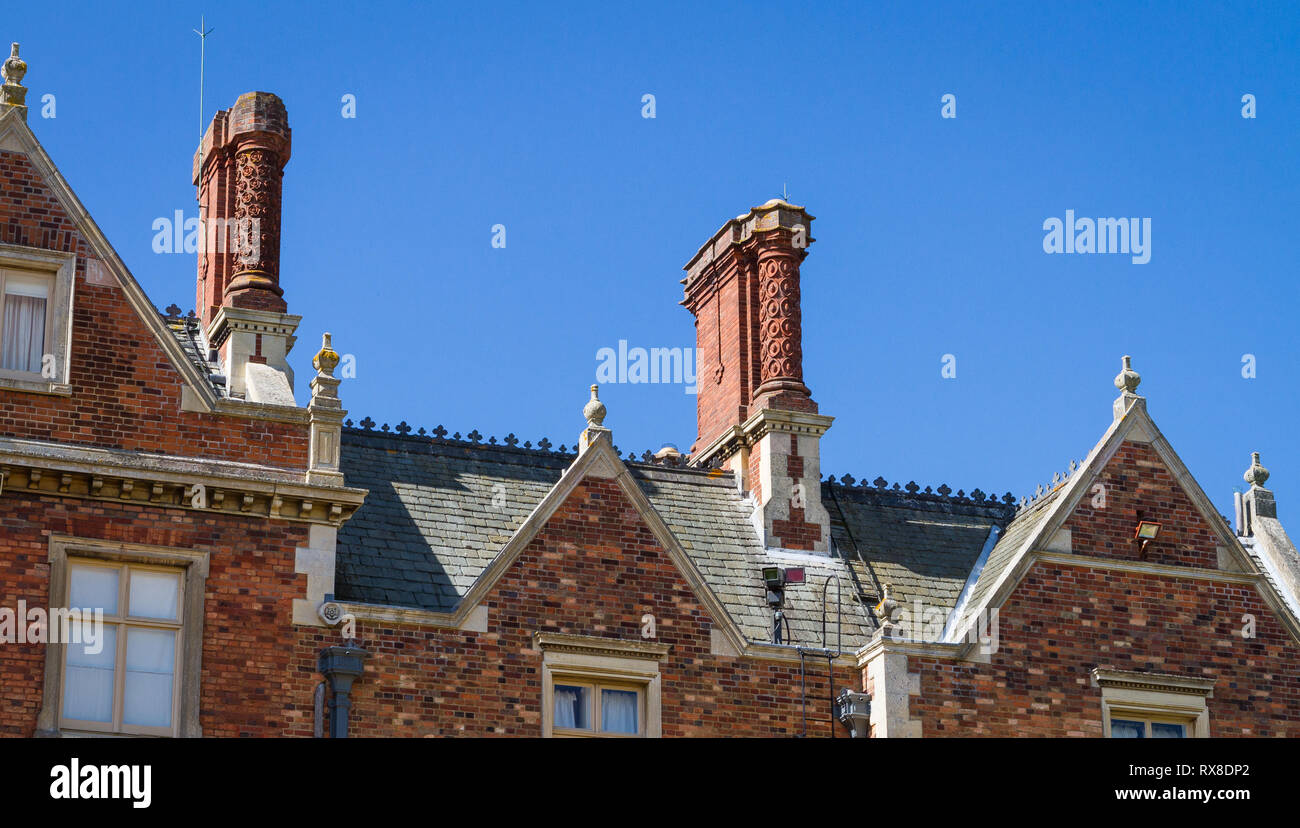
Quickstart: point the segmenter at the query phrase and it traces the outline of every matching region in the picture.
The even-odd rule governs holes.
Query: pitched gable
[[[306,413],[294,407],[256,405],[218,398],[211,382],[182,344],[183,336],[171,330],[99,230],[19,114],[11,110],[0,116],[0,245],[16,255],[27,249],[74,255],[67,386],[53,394],[1,388],[0,438],[88,445],[104,449],[241,461],[258,456],[266,465],[284,469],[305,469],[308,449]]]
[[[980,612],[1004,605],[1040,556],[1065,554],[1151,568],[1184,567],[1203,578],[1219,571],[1248,575],[1268,605],[1299,640],[1300,623],[1219,514],[1150,417],[1143,397],[1124,395],[1120,401],[1125,407],[1077,471],[1016,517],[975,579],[970,599],[949,640],[962,640]],[[1139,519],[1161,522],[1161,535],[1143,551],[1132,539]]]
[[[1192,499],[1152,444],[1126,440],[1089,482],[1087,495],[1079,501],[1062,526],[1070,535],[1072,552],[1106,558],[1217,570],[1229,562],[1222,531],[1228,524],[1218,514],[1206,515]],[[1161,523],[1160,533],[1143,551],[1133,538],[1139,519]]]

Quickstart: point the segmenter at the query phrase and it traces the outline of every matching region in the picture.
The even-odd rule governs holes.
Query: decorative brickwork
[[[209,241],[198,263],[198,299],[200,319],[207,330],[220,306],[284,313],[287,309],[279,283],[280,219],[283,168],[290,158],[291,133],[284,105],[277,96],[262,91],[242,94],[233,107],[216,113],[195,155],[194,184],[199,187],[200,216]],[[233,247],[212,236],[223,232],[228,243],[232,230],[237,240]],[[255,229],[258,238],[250,238]]]

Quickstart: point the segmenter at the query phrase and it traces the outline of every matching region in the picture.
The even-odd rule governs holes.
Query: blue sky
[[[204,120],[255,88],[285,99],[295,140],[285,180],[281,279],[291,311],[304,316],[293,357],[301,402],[321,330],[356,359],[357,375],[340,390],[353,418],[573,443],[600,347],[694,347],[693,323],[680,302],[682,266],[725,220],[787,190],[817,218],[803,276],[804,372],[822,411],[838,419],[823,441],[823,472],[1024,495],[1090,449],[1108,425],[1120,355],[1131,353],[1154,419],[1225,515],[1252,450],[1263,452],[1284,521],[1300,513],[1296,225],[1300,107],[1300,16],[1294,3],[744,4],[296,4],[174,2],[120,6],[23,3],[7,9],[0,38],[22,42],[33,129],[156,305],[194,305],[194,257],[152,253],[153,219],[197,211],[189,170],[198,135],[198,17],[209,23]],[[602,389],[622,451],[693,442],[696,400],[679,385],[621,384]],[[1042,222],[1075,214],[1152,218],[1152,260],[1136,266],[1124,255],[1046,255]],[[942,95],[957,96],[957,118],[940,118]],[[56,118],[40,118],[38,100],[55,94]],[[957,378],[940,377],[943,354],[957,357]],[[492,248],[492,225],[506,225],[507,248]],[[1245,93],[1256,95],[1257,118],[1240,117]],[[356,95],[356,119],[342,118],[342,95]],[[645,93],[656,95],[656,118],[640,117]],[[1258,376],[1242,378],[1243,355],[1255,355]]]

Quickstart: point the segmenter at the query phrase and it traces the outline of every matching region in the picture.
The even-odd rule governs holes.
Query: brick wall
[[[925,736],[1101,736],[1101,689],[1090,687],[1090,672],[1095,666],[1217,679],[1208,703],[1212,736],[1300,736],[1300,648],[1253,586],[1091,567],[1065,566],[1036,562],[999,612],[999,646],[988,664],[959,663],[940,659],[911,657],[908,670],[921,673],[921,695],[911,700],[911,715],[920,718]],[[1132,540],[1138,512],[1163,523],[1160,538],[1148,548],[1147,562],[1217,569],[1216,536],[1152,450],[1143,444],[1124,444],[1096,480],[1107,487],[1106,508],[1093,507],[1091,491],[1068,521],[1075,554],[1135,561],[1139,553]],[[1257,637],[1245,640],[1241,634],[1245,614],[1255,616]]]
[[[424,627],[358,623],[358,637],[372,656],[353,692],[352,733],[366,736],[541,735],[542,655],[532,647],[536,630],[639,640],[642,614],[656,615],[657,642],[672,646],[667,659],[661,663],[663,736],[790,736],[801,732],[799,664],[711,655],[711,618],[614,481],[584,480],[488,594],[488,633],[479,633]],[[809,735],[828,735],[827,664],[809,660],[807,679]],[[302,629],[294,662],[307,662],[324,646],[339,643],[338,632]],[[833,683],[834,690],[859,687],[854,669],[843,668]]]
[[[747,415],[750,396],[758,381],[757,342],[758,311],[756,301],[756,280],[753,274],[732,261],[719,265],[718,288],[708,290],[694,301],[688,300],[688,306],[696,317],[698,393],[697,398],[697,439],[691,451],[702,450],[726,429],[743,422]],[[723,367],[721,382],[717,380],[716,371],[719,364]],[[721,330],[721,364],[719,360],[719,330]]]
[[[49,535],[58,534],[74,537],[209,551],[210,563],[205,596],[201,711],[204,735],[236,736],[311,735],[312,692],[317,679],[314,656],[309,666],[296,662],[292,646],[296,634],[290,623],[293,598],[306,594],[306,576],[294,573],[295,548],[307,545],[307,525],[293,522],[242,519],[238,516],[54,497],[35,497],[7,491],[0,498],[0,605],[13,609],[21,599],[30,607],[49,607]],[[45,654],[44,645],[0,643],[0,735],[32,736],[42,695]]]
[[[925,736],[1101,736],[1101,690],[1088,686],[1093,666],[1217,678],[1208,703],[1212,736],[1300,736],[1300,659],[1296,644],[1251,586],[1214,583],[1098,569],[1054,566],[1036,563],[999,615],[999,647],[988,666],[917,657],[909,660],[909,670],[921,673],[921,696],[911,701],[911,716],[920,718]],[[1247,612],[1257,618],[1257,639],[1241,638],[1242,617]]]
[[[1152,563],[1218,569],[1218,537],[1152,449],[1146,444],[1124,443],[1106,466],[1066,524],[1071,533],[1074,550],[1095,556],[1128,560],[1139,560],[1139,547],[1133,537],[1138,521],[1149,520],[1161,523],[1159,537],[1147,546],[1143,560]],[[1098,484],[1104,486],[1104,507],[1093,506],[1094,488]]]
[[[285,424],[179,411],[183,381],[116,285],[90,284],[85,277],[91,250],[24,155],[0,151],[0,177],[6,184],[0,191],[0,242],[77,254],[70,381],[74,391],[71,398],[0,390],[0,436],[245,462],[249,460],[286,469],[306,468],[310,433],[305,425]],[[177,256],[178,272],[187,272],[191,261]]]

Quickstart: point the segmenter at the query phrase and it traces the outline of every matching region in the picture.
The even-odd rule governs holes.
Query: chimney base
[[[228,388],[232,395],[252,401],[271,404],[294,405],[293,389],[294,374],[286,358],[296,341],[295,332],[302,317],[272,311],[233,307],[220,307],[207,332],[210,347],[217,349],[228,377]]]

